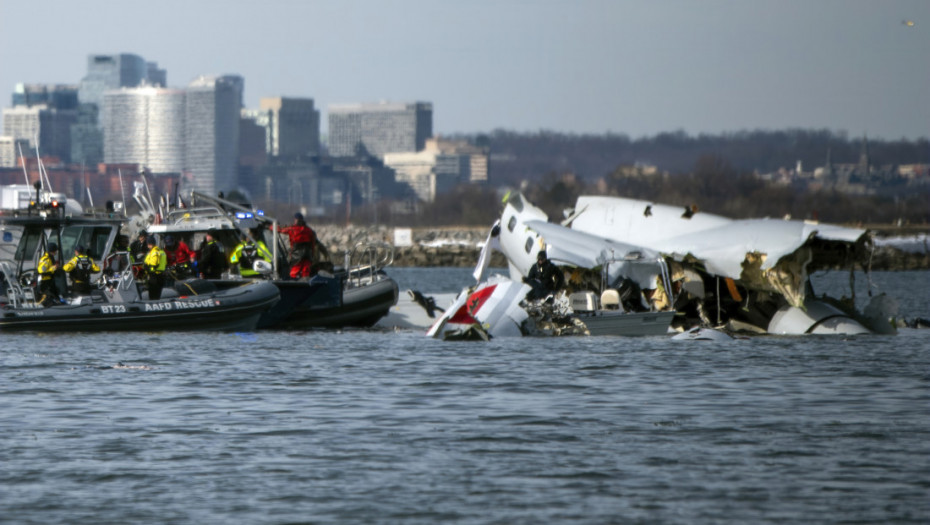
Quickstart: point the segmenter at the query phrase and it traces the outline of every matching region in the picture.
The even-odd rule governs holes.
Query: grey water
[[[5,334],[0,339],[0,523],[197,523],[915,523],[930,523],[930,330],[903,329],[895,336],[819,337],[757,337],[721,343],[673,341],[667,338],[549,338],[500,339],[485,343],[445,342],[426,338],[419,332],[365,330],[243,333]],[[930,317],[930,272],[884,272],[856,279],[858,303],[883,290],[898,300],[901,318]],[[468,281],[469,269],[391,269],[402,287],[437,293],[457,290]],[[814,290],[842,295],[849,274],[814,276]]]

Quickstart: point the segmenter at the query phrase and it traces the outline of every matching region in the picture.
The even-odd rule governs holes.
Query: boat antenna
[[[26,167],[26,161],[22,151],[21,143],[17,143],[18,148],[22,166],[23,170],[24,177],[26,185],[29,186],[30,184],[28,174]]]
[[[125,196],[125,192],[123,180],[121,172],[121,169],[118,169],[118,175],[119,179],[120,187],[121,198],[123,202],[123,213],[126,217],[126,209],[127,205]]]
[[[85,164],[82,160],[81,186],[83,189],[82,193],[86,192],[89,198],[90,194],[89,189],[87,186],[86,181]],[[93,204],[91,204],[91,207],[93,207]]]
[[[35,144],[36,154],[40,177],[41,180],[44,175],[44,185],[50,195],[53,191],[52,187],[40,155],[39,150],[39,137],[37,132],[35,138]]]
[[[141,178],[148,197],[148,200],[151,204],[153,208],[153,212],[155,216],[156,222],[161,222],[158,219],[158,211],[155,207],[155,202],[152,198],[149,186],[146,179],[145,174],[145,169],[143,168],[140,172],[140,176]]]

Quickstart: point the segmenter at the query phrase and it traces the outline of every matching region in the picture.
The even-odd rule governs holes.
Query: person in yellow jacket
[[[144,265],[147,276],[147,287],[150,299],[160,299],[162,290],[165,284],[165,270],[167,266],[167,254],[158,246],[154,236],[149,236],[146,241],[149,251],[144,260]]]
[[[262,241],[255,242],[245,237],[236,247],[230,257],[230,264],[232,268],[237,268],[241,276],[250,278],[259,277],[261,274],[253,268],[256,260],[263,260],[269,263],[272,262],[273,256]]]
[[[63,270],[72,278],[72,289],[75,294],[80,295],[89,295],[91,290],[90,277],[92,273],[100,272],[100,267],[86,254],[86,250],[83,246],[79,245],[75,247],[75,256],[64,265]]]
[[[40,296],[39,301],[43,306],[48,306],[59,303],[61,292],[58,288],[55,278],[56,274],[60,271],[57,259],[58,251],[57,243],[49,242],[46,251],[40,259],[38,264],[37,271],[39,278],[38,291]]]

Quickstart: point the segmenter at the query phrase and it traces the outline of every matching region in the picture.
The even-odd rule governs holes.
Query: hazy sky
[[[245,105],[256,108],[262,96],[312,97],[321,111],[324,131],[330,103],[430,101],[434,106],[434,133],[548,130],[581,133],[625,133],[633,138],[681,129],[690,134],[760,129],[821,128],[884,139],[930,137],[930,0],[293,0],[159,0],[148,2],[109,0],[0,0],[0,106],[8,108],[15,83],[78,83],[86,72],[87,54],[135,53],[167,70],[169,86],[181,87],[200,74],[239,74],[245,78]]]

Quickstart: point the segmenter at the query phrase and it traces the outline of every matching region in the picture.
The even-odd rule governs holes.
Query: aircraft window
[[[508,231],[513,232],[517,221],[515,216],[511,216],[509,220],[507,225]]]
[[[532,237],[528,237],[525,244],[525,252],[529,254],[534,244],[534,238]]]

